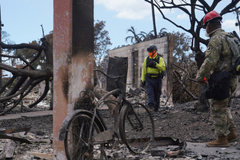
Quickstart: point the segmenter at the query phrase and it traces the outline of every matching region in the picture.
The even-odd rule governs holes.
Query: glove
[[[206,77],[203,79],[204,80],[198,83],[206,83],[207,82],[207,78]]]
[[[144,88],[145,86],[145,81],[143,82],[141,81],[140,87]]]
[[[155,67],[156,66],[156,62],[155,61],[151,59],[148,65],[150,67]]]

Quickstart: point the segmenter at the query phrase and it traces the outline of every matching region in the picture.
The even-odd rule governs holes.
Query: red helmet
[[[203,28],[206,28],[206,23],[214,19],[219,18],[221,20],[222,20],[222,16],[218,13],[215,11],[211,11],[205,15],[203,22]]]

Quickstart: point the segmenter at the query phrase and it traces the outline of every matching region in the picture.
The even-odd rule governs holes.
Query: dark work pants
[[[160,103],[161,90],[162,80],[160,77],[154,78],[146,77],[146,91],[148,98],[148,106],[152,106],[155,110],[159,109]]]

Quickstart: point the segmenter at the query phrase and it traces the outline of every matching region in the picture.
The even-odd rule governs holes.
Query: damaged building
[[[126,46],[108,51],[108,56],[111,57],[127,57],[128,65],[127,77],[126,82],[126,87],[127,91],[131,88],[138,88],[140,87],[142,68],[144,60],[145,57],[148,56],[147,48],[151,45],[153,44],[157,46],[158,50],[158,54],[162,55],[164,60],[166,64],[166,71],[167,73],[162,82],[162,97],[166,98],[167,97],[169,102],[171,102],[172,101],[170,95],[172,88],[172,69],[171,65],[173,61],[173,40],[171,36],[167,36],[159,38],[131,45]]]

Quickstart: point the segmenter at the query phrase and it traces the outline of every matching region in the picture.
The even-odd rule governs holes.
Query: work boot
[[[230,132],[227,136],[227,138],[228,142],[232,142],[238,140],[237,134],[235,132],[233,127],[231,127],[229,128]]]
[[[227,136],[218,136],[218,137],[215,141],[209,142],[206,143],[206,146],[211,147],[228,147],[229,146],[227,138]]]

